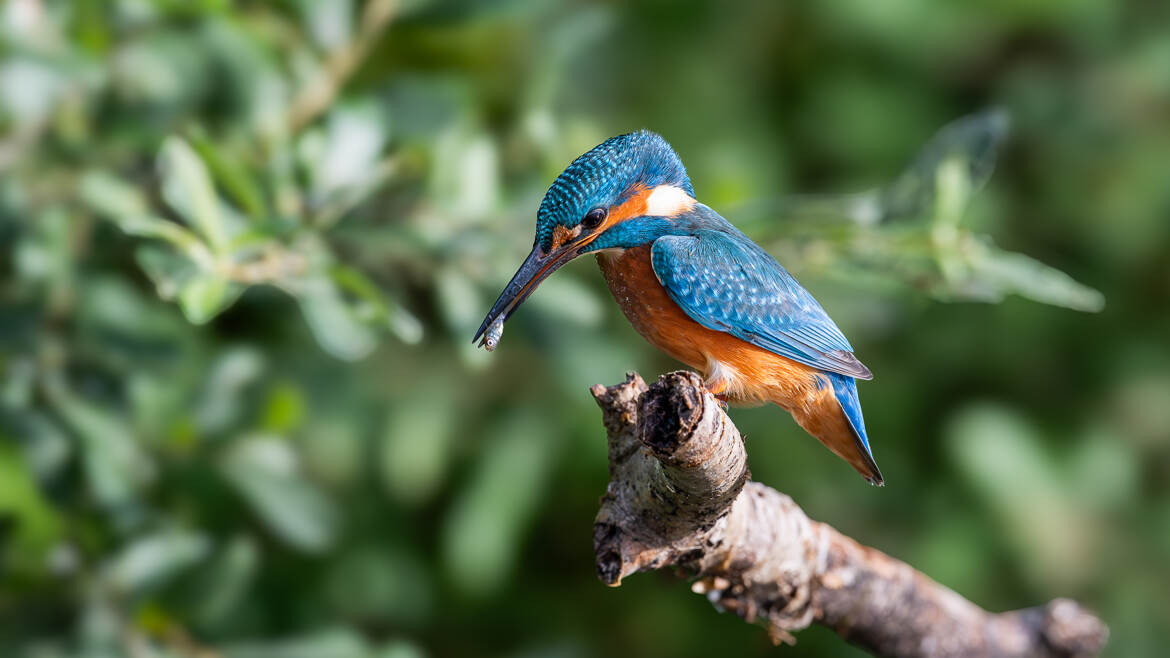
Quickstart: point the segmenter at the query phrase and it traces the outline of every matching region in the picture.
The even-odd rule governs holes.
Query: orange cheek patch
[[[551,247],[554,250],[559,248],[565,244],[573,235],[573,231],[562,225],[557,225],[553,231]]]
[[[586,246],[610,228],[623,221],[644,215],[647,207],[647,199],[651,191],[642,184],[636,184],[632,189],[632,196],[620,205],[611,207],[606,218],[600,226],[593,230],[591,234],[584,237],[579,244],[580,248]],[[553,240],[553,248],[557,247],[558,231],[563,227],[554,228]]]
[[[647,207],[647,199],[652,191],[641,184],[636,184],[633,189],[631,196],[623,203],[611,209],[603,228],[607,228],[624,220],[644,215]]]

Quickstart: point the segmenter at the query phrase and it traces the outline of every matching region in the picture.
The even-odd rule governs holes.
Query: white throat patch
[[[689,210],[696,204],[696,200],[679,187],[672,185],[659,185],[653,189],[646,199],[646,206],[645,215],[652,216],[672,217]]]

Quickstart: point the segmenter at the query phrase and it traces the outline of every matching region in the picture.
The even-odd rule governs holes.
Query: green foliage
[[[675,368],[630,332],[588,263],[560,271],[517,313],[499,350],[489,356],[469,343],[475,327],[528,248],[539,195],[569,160],[608,136],[646,126],[665,134],[687,162],[700,197],[765,244],[823,301],[877,377],[862,387],[869,432],[889,486],[874,491],[775,409],[735,410],[758,479],[790,493],[816,517],[911,562],[989,608],[1025,607],[1060,595],[1084,599],[1112,624],[1115,656],[1161,655],[1167,636],[1170,425],[1170,293],[1165,154],[1169,151],[1166,13],[1162,8],[1092,0],[1049,2],[626,3],[313,1],[11,0],[0,5],[0,494],[0,655],[42,656],[396,657],[456,655],[772,655],[763,633],[711,608],[673,580],[638,576],[612,592],[592,577],[589,526],[607,475],[602,430],[586,386]],[[843,655],[836,636],[811,630],[798,638],[806,655]]]

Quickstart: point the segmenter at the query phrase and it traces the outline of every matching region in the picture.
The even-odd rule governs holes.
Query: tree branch
[[[397,10],[397,0],[369,0],[362,13],[358,31],[354,38],[329,54],[322,69],[295,97],[288,113],[287,121],[291,133],[297,133],[328,108],[351,76],[355,73],[381,34],[390,23]]]
[[[625,383],[610,387],[596,386],[591,391],[602,409],[608,435],[611,479],[593,528],[597,572],[604,584],[616,586],[631,573],[674,566],[695,579],[692,590],[705,595],[715,606],[767,627],[774,642],[794,642],[791,633],[815,623],[831,628],[849,642],[882,656],[1088,656],[1097,654],[1105,644],[1109,629],[1096,617],[1071,600],[1057,599],[1041,607],[991,614],[900,561],[862,545],[825,524],[810,520],[789,497],[749,479],[745,450],[739,432],[693,372],[667,373],[649,388],[637,374],[631,374]]]

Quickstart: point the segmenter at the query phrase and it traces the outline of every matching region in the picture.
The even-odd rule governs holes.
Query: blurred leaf
[[[212,62],[218,75],[216,81],[217,91],[231,101],[232,118],[237,120],[234,125],[244,128],[271,146],[286,137],[285,113],[291,100],[293,82],[285,69],[284,52],[268,39],[258,38],[253,23],[236,19],[230,11],[203,23],[200,35],[208,59]],[[208,162],[223,188],[252,215],[253,192],[244,187],[234,188],[233,176],[221,178],[216,164],[208,157]],[[231,158],[225,155],[224,163],[232,167]]]
[[[538,293],[534,293],[528,304],[560,322],[569,321],[584,327],[597,327],[605,316],[602,302],[594,292],[576,279],[564,276],[551,278],[542,282]]]
[[[403,640],[394,640],[389,642],[385,645],[375,654],[375,658],[426,658],[427,654],[424,650],[414,643]]]
[[[1085,312],[1099,312],[1104,309],[1105,303],[1104,295],[1099,291],[1079,283],[1066,274],[1025,255],[1000,250],[992,245],[989,240],[983,240],[971,249],[972,278],[976,288],[985,288],[990,300],[999,301],[1006,293],[1014,293],[1037,302],[1063,307]]]
[[[267,213],[262,190],[243,161],[226,153],[201,131],[194,131],[191,136],[192,144],[199,155],[206,164],[214,178],[247,214],[257,220],[265,218]]]
[[[446,383],[446,379],[426,380],[420,381],[402,402],[394,407],[388,415],[381,436],[379,462],[383,485],[392,497],[406,505],[417,505],[427,501],[438,492],[443,483],[454,442],[455,405],[449,387],[438,386],[436,382]]]
[[[238,535],[228,541],[204,568],[199,584],[200,595],[197,599],[195,617],[201,625],[218,625],[223,623],[239,606],[261,567],[261,555],[256,543],[250,536]]]
[[[330,548],[335,540],[339,512],[330,499],[300,474],[295,453],[284,440],[268,437],[256,437],[241,441],[232,447],[221,464],[223,472],[266,525],[285,542],[305,552],[319,553]]]
[[[23,279],[40,283],[47,286],[50,297],[59,302],[66,296],[73,279],[75,263],[71,257],[71,238],[72,216],[60,206],[54,206],[45,209],[36,220],[28,234],[17,243],[14,259],[18,276]]]
[[[193,234],[182,227],[162,219],[145,216],[123,217],[116,222],[120,229],[127,234],[140,237],[161,239],[170,243],[186,253],[194,262],[206,267],[210,264],[211,258],[202,242]]]
[[[112,582],[121,592],[136,593],[144,589],[155,587],[203,560],[209,552],[211,542],[205,535],[196,532],[174,529],[159,532],[136,539],[121,551],[109,566],[108,575]]]
[[[385,296],[377,286],[360,271],[344,265],[336,265],[330,269],[330,275],[336,284],[366,305],[357,311],[366,320],[384,322],[398,338],[409,344],[417,344],[423,338],[423,328],[421,322],[412,314],[400,305]]]
[[[12,432],[18,432],[23,439],[23,455],[24,465],[40,483],[51,483],[67,466],[74,453],[72,443],[58,424],[51,417],[36,411],[29,411],[15,414],[8,410],[4,410],[10,415],[6,420],[12,421]]]
[[[433,226],[432,230],[455,229],[460,224],[485,216],[495,208],[499,197],[498,149],[491,139],[465,126],[459,126],[450,129],[440,136],[436,145],[432,174],[431,195],[444,213],[450,215],[447,226]]]
[[[141,290],[126,279],[105,275],[89,276],[80,286],[82,299],[78,303],[79,321],[90,327],[100,330],[108,341],[102,341],[112,351],[125,349],[123,343],[140,347],[147,344],[154,346],[182,344],[181,329],[183,324],[172,309],[156,301],[149,293]]]
[[[474,473],[455,501],[444,522],[442,537],[442,561],[456,588],[470,595],[485,597],[503,586],[519,556],[521,537],[540,503],[540,493],[548,475],[552,453],[549,428],[532,415],[514,415],[493,431]]]
[[[145,104],[161,111],[176,111],[195,99],[209,83],[209,68],[207,58],[191,56],[198,50],[194,35],[188,31],[155,29],[140,31],[138,38],[128,39],[114,53],[109,70],[114,88],[122,99],[132,104]]]
[[[326,275],[322,274],[303,278],[297,282],[295,293],[303,315],[319,345],[328,353],[343,360],[357,360],[366,357],[378,344],[374,334],[357,316],[354,310],[346,304],[338,289]]]
[[[958,467],[998,519],[1025,563],[1027,575],[1048,587],[1068,587],[1082,580],[1089,571],[1099,547],[1094,538],[1097,532],[1094,521],[1083,513],[1079,504],[1064,483],[1051,457],[1044,453],[1031,427],[1015,412],[992,404],[968,407],[952,419],[947,429],[947,444]]]
[[[63,534],[62,520],[57,512],[44,497],[31,476],[24,457],[8,442],[9,438],[0,434],[0,519],[5,527],[5,549],[8,567],[44,569],[47,565],[44,558],[52,546]]]
[[[345,44],[352,36],[354,6],[352,0],[340,0],[324,3],[311,0],[294,0],[293,3],[302,15],[305,26],[318,46],[326,50],[331,50]]]
[[[107,508],[119,507],[135,501],[137,490],[155,478],[155,465],[139,448],[124,420],[108,410],[77,397],[61,385],[57,384],[48,388],[53,405],[80,440],[82,462],[92,494],[99,504]]]
[[[348,617],[361,619],[367,623],[379,621],[396,625],[417,625],[426,621],[433,612],[435,594],[433,586],[429,581],[427,565],[420,560],[402,551],[379,546],[372,547],[362,546],[337,556],[326,578],[326,594],[332,607]]]
[[[192,323],[197,325],[206,323],[232,304],[243,291],[243,286],[236,284],[217,274],[203,273],[196,275],[185,283],[179,293],[179,302],[185,316]]]
[[[249,387],[256,383],[265,372],[266,363],[262,354],[253,346],[232,346],[222,348],[206,368],[207,373],[202,392],[193,412],[199,426],[204,432],[213,433],[222,432],[240,422],[246,403]]]
[[[958,227],[973,191],[970,167],[956,156],[940,163],[937,173],[937,189],[934,220],[931,235],[944,285],[939,288],[940,296],[989,302],[998,302],[1011,292],[1039,302],[1090,312],[1100,311],[1104,306],[1104,297],[1100,292],[1078,283],[1066,274],[1024,255],[1000,250],[988,239],[974,236]]]
[[[200,271],[192,261],[169,250],[159,248],[149,245],[144,245],[135,250],[135,260],[155,286],[157,294],[163,300],[175,300],[188,283],[200,275]]]
[[[221,215],[219,199],[212,185],[211,178],[203,162],[195,151],[182,138],[171,136],[164,141],[159,158],[159,166],[162,183],[162,193],[169,205],[203,236],[215,254],[222,255],[227,248],[228,234]]]
[[[79,184],[79,192],[83,201],[88,204],[97,212],[105,215],[117,222],[127,218],[136,218],[149,214],[149,206],[145,197],[136,187],[126,183],[107,171],[101,170],[89,170],[83,175]]]
[[[937,172],[948,162],[958,162],[970,193],[976,192],[983,187],[993,172],[998,153],[1010,130],[1010,117],[1004,109],[993,109],[963,117],[943,127],[920,150],[906,170],[892,183],[879,191],[880,219],[920,217],[930,212],[935,203]]]
[[[1138,497],[1136,491],[1140,481],[1140,466],[1133,451],[1129,449],[1122,437],[1104,428],[1096,428],[1078,440],[1069,469],[1070,480],[1075,483],[1074,493],[1088,509],[1108,513],[1122,510],[1128,502]]]
[[[324,141],[316,148],[302,149],[302,157],[307,163],[313,173],[314,193],[319,202],[344,189],[361,185],[378,171],[377,163],[384,145],[388,137],[386,124],[376,104],[367,102],[342,105],[332,110],[327,118]]]
[[[484,308],[479,292],[465,273],[455,267],[445,267],[438,273],[436,282],[439,308],[448,327],[456,336],[473,329],[479,324]]]
[[[358,480],[369,470],[372,458],[365,423],[354,423],[355,416],[363,414],[360,403],[347,396],[346,404],[327,404],[307,417],[305,425],[300,431],[299,450],[304,457],[306,465],[315,479],[333,486],[345,487]]]
[[[296,384],[286,381],[274,383],[268,391],[263,405],[261,425],[264,431],[281,434],[286,434],[299,428],[307,414],[307,402],[303,391]]]
[[[371,650],[359,634],[352,630],[344,628],[333,628],[297,637],[275,640],[252,642],[243,642],[226,646],[223,650],[224,658],[370,658]]]
[[[30,123],[44,120],[62,95],[66,92],[68,80],[64,74],[44,61],[29,57],[14,57],[10,55],[0,64],[0,109],[19,123]]]

